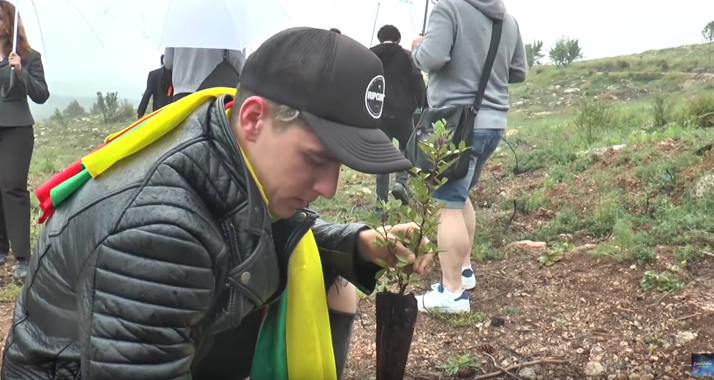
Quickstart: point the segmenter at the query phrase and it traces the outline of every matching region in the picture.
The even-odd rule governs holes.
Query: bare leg
[[[455,294],[459,294],[463,291],[461,277],[462,266],[464,262],[469,255],[471,244],[462,209],[442,209],[440,212],[440,223],[437,234],[439,248],[443,250],[439,255],[442,271],[442,285],[449,291]]]
[[[465,256],[463,261],[462,268],[466,268],[471,266],[471,257],[473,250],[473,245],[475,237],[475,211],[472,204],[471,200],[467,198],[467,200],[462,211],[470,243],[469,254]]]

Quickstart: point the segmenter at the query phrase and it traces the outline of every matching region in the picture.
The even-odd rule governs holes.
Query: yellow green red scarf
[[[325,289],[320,258],[313,233],[309,231],[298,244],[289,261],[287,290],[280,299],[268,307],[258,338],[250,378],[257,380],[294,380],[307,379],[336,380],[336,372]],[[224,94],[235,96],[235,88],[211,88],[194,93],[143,118],[126,128],[107,137],[102,145],[89,154],[49,180],[35,191],[43,213],[40,218],[39,223],[45,222],[58,206],[88,181],[102,174],[114,164],[148,146],[176,127],[201,105]],[[244,160],[259,189],[267,207],[268,200],[245,154]],[[228,103],[226,113],[231,109]]]

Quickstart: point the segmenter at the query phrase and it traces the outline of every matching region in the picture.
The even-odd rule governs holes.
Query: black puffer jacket
[[[272,226],[258,190],[244,164],[223,109],[228,96],[200,107],[188,120],[149,147],[120,162],[98,178],[89,182],[58,208],[43,229],[30,264],[31,271],[15,309],[14,322],[6,342],[1,375],[2,380],[67,379],[117,380],[200,379],[212,378],[198,371],[202,358],[221,355],[229,358],[221,365],[227,374],[240,358],[229,353],[242,346],[240,340],[217,348],[214,344],[216,335],[234,330],[250,312],[275,300],[285,290],[287,260],[302,236],[312,227],[320,250],[326,277],[342,276],[366,292],[372,292],[377,266],[360,260],[355,253],[355,235],[365,227],[358,224],[333,225],[320,221],[315,213],[305,210]]]

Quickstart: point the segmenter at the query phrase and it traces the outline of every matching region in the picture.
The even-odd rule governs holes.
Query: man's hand
[[[11,52],[8,58],[8,62],[10,67],[14,69],[17,74],[20,74],[22,71],[21,57],[14,52]]]
[[[432,254],[422,256],[417,259],[415,254],[402,245],[395,236],[400,234],[405,236],[410,237],[412,233],[418,233],[418,226],[414,223],[386,226],[387,238],[396,242],[396,247],[395,252],[390,252],[389,248],[378,245],[379,240],[383,236],[377,230],[371,229],[365,230],[359,233],[357,241],[357,246],[359,253],[364,260],[372,262],[376,264],[381,260],[385,261],[391,266],[395,266],[398,262],[396,255],[406,256],[412,265],[412,270],[418,274],[422,274],[433,258]],[[425,236],[420,244],[428,244],[428,240]]]
[[[419,45],[424,39],[425,38],[421,36],[416,38],[415,38],[412,43],[412,50],[414,50],[418,44]]]

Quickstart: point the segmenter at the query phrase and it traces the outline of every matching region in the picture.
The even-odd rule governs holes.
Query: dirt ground
[[[679,379],[689,377],[691,366],[691,353],[714,352],[714,265],[710,262],[692,271],[692,278],[687,290],[681,294],[644,293],[639,283],[645,270],[597,260],[582,250],[565,256],[562,261],[549,268],[538,263],[534,257],[524,256],[501,261],[480,263],[475,269],[479,283],[470,294],[472,313],[483,313],[483,319],[476,316],[442,318],[420,313],[407,369],[407,379],[446,379],[437,367],[450,356],[470,353],[482,362],[479,374],[497,370],[488,353],[503,367],[549,357],[558,357],[568,361],[563,365],[540,365],[521,372],[522,379],[578,379],[586,377],[585,367],[590,366],[592,378],[623,379]],[[360,301],[359,309],[362,321],[356,324],[347,379],[369,379],[375,365],[375,313],[373,299],[367,298]],[[506,321],[502,327],[492,327],[491,322],[499,317]],[[432,269],[431,278],[437,280],[436,273]]]
[[[545,266],[538,261],[541,251],[536,244],[519,249],[507,249],[506,259],[474,263],[478,286],[470,292],[471,315],[444,317],[420,313],[411,349],[406,378],[412,380],[449,379],[440,367],[455,357],[469,355],[479,360],[480,367],[472,377],[492,373],[506,367],[548,358],[559,359],[565,363],[539,365],[513,370],[494,379],[622,379],[641,380],[690,378],[691,353],[714,353],[714,257],[707,256],[683,270],[674,265],[672,247],[656,247],[656,260],[645,265],[620,262],[608,257],[593,255],[589,251],[606,241],[582,236],[564,236],[575,248],[565,253],[562,260],[551,266]],[[374,296],[360,300],[361,322],[357,322],[346,379],[365,380],[374,378],[376,360]],[[488,178],[475,195],[481,213],[493,213],[487,205],[501,194],[527,194],[543,186],[543,171],[520,174],[515,181],[499,181],[504,169],[498,163],[490,162],[482,178]],[[646,271],[673,271],[688,284],[681,294],[643,291],[640,281]],[[545,208],[528,215],[518,215],[509,227],[511,231],[529,231],[546,224],[556,213]],[[548,190],[545,199],[564,201],[575,196],[585,206],[593,197],[582,194],[570,194],[565,183]],[[608,151],[603,154],[590,170],[596,171],[611,166],[622,157],[618,152]],[[438,262],[420,283],[417,293],[425,292],[430,284],[440,279]],[[639,182],[625,171],[617,177],[630,192],[639,192]],[[574,184],[581,189],[593,188],[593,176],[584,175],[574,177]],[[675,155],[684,148],[667,140],[659,144],[661,151]],[[700,164],[711,169],[714,155],[710,155]],[[692,173],[686,172],[687,182],[691,182]]]

